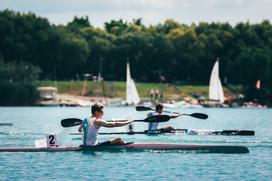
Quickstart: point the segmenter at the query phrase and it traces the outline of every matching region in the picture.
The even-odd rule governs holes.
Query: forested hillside
[[[160,24],[147,26],[142,23],[143,19],[136,19],[131,22],[125,22],[121,20],[108,20],[102,29],[92,26],[92,17],[75,18],[66,25],[52,25],[46,18],[38,17],[32,13],[23,14],[8,10],[0,11],[0,61],[3,65],[7,64],[16,66],[33,67],[36,76],[39,71],[39,80],[60,80],[83,79],[82,74],[86,73],[97,75],[100,69],[105,80],[125,80],[125,64],[129,60],[133,77],[138,82],[164,82],[180,84],[208,84],[212,66],[218,57],[220,61],[220,76],[224,84],[238,84],[243,85],[248,98],[253,99],[257,97],[261,102],[265,103],[272,100],[272,24],[266,20],[258,24],[251,24],[246,21],[233,26],[227,23],[203,23],[187,25],[170,19]],[[18,80],[11,74],[5,74],[10,71],[1,67],[0,80]],[[261,88],[257,94],[255,85],[257,80],[261,80]],[[19,79],[23,79],[22,75],[18,74]]]

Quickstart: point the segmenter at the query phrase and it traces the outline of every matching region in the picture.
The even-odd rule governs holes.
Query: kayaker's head
[[[104,106],[100,103],[96,103],[92,105],[91,110],[93,116],[101,118],[102,117],[104,112],[103,111]]]
[[[157,110],[155,111],[161,114],[163,111],[163,104],[159,103],[157,104],[155,109]]]

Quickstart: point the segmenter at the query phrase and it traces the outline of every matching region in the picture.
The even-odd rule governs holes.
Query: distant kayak
[[[141,134],[152,135],[169,133],[176,134],[196,135],[214,135],[233,136],[254,136],[255,134],[256,133],[252,130],[208,130],[194,129],[183,129],[165,130],[160,129],[156,130],[152,130],[148,131],[149,130],[141,131],[137,131],[119,132],[107,132],[109,133],[102,132],[97,134],[103,135],[120,134],[129,134],[127,135]],[[78,133],[70,133],[70,135],[80,135],[83,133]]]

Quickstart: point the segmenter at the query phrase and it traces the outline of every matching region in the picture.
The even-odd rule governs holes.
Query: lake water
[[[14,153],[0,152],[0,180],[198,180],[272,180],[272,109],[212,109],[171,109],[171,111],[177,111],[185,113],[201,112],[209,115],[208,120],[202,120],[184,116],[161,124],[161,126],[172,125],[177,128],[204,129],[240,129],[255,130],[255,136],[209,136],[197,135],[193,136],[176,134],[170,135],[149,136],[147,135],[121,135],[121,137],[127,141],[142,142],[162,142],[216,144],[241,145],[247,146],[250,150],[250,154],[210,154],[144,151],[144,152],[79,152],[58,152]],[[28,107],[0,107],[0,122],[10,122],[14,124],[13,126],[0,126],[0,147],[35,146],[35,140],[39,140],[44,138],[46,134],[58,134],[60,145],[78,145],[82,142],[69,135],[70,132],[75,132],[77,128],[62,128],[60,124],[61,119],[71,117],[84,118],[88,116],[90,112],[90,108],[58,108]],[[105,112],[105,119],[132,118],[142,119],[146,117],[146,112],[136,112],[133,107],[106,107]],[[135,130],[142,131],[147,127],[146,123],[134,123]],[[126,131],[128,128],[104,128],[100,131]],[[99,140],[103,141],[116,137],[113,135],[99,135]]]

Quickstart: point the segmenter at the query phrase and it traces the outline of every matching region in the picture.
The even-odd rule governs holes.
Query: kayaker
[[[103,110],[104,106],[103,105],[99,103],[95,103],[91,108],[92,116],[89,118],[84,119],[81,126],[80,125],[79,130],[81,133],[83,129],[82,139],[83,141],[83,145],[86,146],[102,145],[121,144],[125,144],[123,140],[120,138],[116,138],[109,141],[107,141],[99,143],[97,141],[97,134],[100,127],[110,127],[108,128],[115,127],[119,127],[128,125],[134,122],[131,120],[123,122],[108,122],[102,119],[104,113]]]
[[[156,106],[155,110],[154,112],[150,112],[147,114],[147,118],[148,117],[156,115],[161,115],[163,112],[163,105],[162,103],[158,103]],[[154,130],[158,130],[159,128],[159,122],[149,122],[148,125],[148,131]],[[176,129],[172,126],[168,126],[166,127],[160,128],[160,130],[166,130],[164,131],[173,130]],[[178,114],[174,115],[170,115],[171,118],[176,118],[180,116],[182,114]]]

